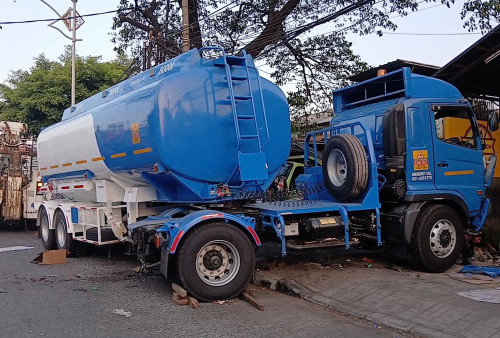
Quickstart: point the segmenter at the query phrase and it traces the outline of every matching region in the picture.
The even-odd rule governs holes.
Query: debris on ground
[[[262,311],[264,310],[264,306],[257,301],[256,299],[247,292],[246,291],[242,293],[242,298],[252,305],[258,309]]]
[[[62,264],[66,263],[67,250],[65,249],[61,249],[57,250],[49,250],[41,253],[36,257],[32,260],[32,263],[35,263],[43,265]]]
[[[483,234],[465,234],[464,259],[463,265],[470,265],[472,261],[475,262],[475,265],[483,265],[482,263],[493,265],[497,265],[499,259],[498,252],[495,247],[486,241]]]
[[[116,314],[127,317],[127,318],[132,316],[132,313],[129,311],[125,311],[125,310],[121,308],[122,309],[115,309],[114,308],[113,313]]]
[[[175,283],[172,283],[172,287],[173,291],[180,295],[181,297],[186,298],[187,296],[187,291],[179,285]]]
[[[90,290],[98,290],[98,286],[94,286],[90,288],[92,289]]]
[[[482,302],[486,302],[491,303],[500,304],[500,288],[495,288],[497,289],[487,289],[479,290],[465,291],[457,292],[458,295],[467,298]]]
[[[461,273],[465,273],[482,274],[487,275],[491,277],[496,277],[500,276],[500,267],[479,266],[477,265],[465,265],[460,271]]]
[[[362,262],[367,263],[372,263],[373,261],[373,259],[365,257],[362,257],[361,260]]]
[[[193,308],[198,308],[199,304],[197,300],[193,297],[189,297],[187,291],[179,285],[175,283],[172,283],[173,294],[172,295],[172,299],[177,305],[182,306],[188,305]]]
[[[386,268],[392,270],[399,272],[402,272],[403,269],[404,268],[395,264],[391,264],[386,267]]]
[[[454,279],[472,284],[479,285],[486,284],[490,284],[499,283],[494,278],[484,275],[475,274],[467,273],[455,273],[453,274],[448,274],[448,276]]]
[[[193,297],[189,297],[188,296],[189,306],[193,308],[198,308],[199,306],[199,305],[198,301],[194,298]]]

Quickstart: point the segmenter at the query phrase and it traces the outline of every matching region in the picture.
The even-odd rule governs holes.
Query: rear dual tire
[[[55,232],[56,240],[55,238],[56,245],[58,249],[65,249],[70,253],[67,255],[74,255],[76,252],[76,242],[72,239],[72,234],[68,232],[68,227],[65,216],[61,210],[57,210],[55,216]]]
[[[248,284],[253,274],[255,258],[254,248],[250,240],[243,231],[234,226],[221,222],[216,222],[209,224],[204,224],[192,230],[183,241],[177,253],[177,261],[178,275],[181,283],[189,294],[202,301],[224,300],[234,298],[240,295]]]
[[[55,235],[55,231],[49,228],[49,221],[47,212],[45,208],[41,208],[39,211],[39,235],[41,239],[43,247],[47,250],[51,250],[56,248]]]

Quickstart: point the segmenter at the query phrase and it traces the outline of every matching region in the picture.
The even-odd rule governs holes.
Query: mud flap
[[[167,277],[168,269],[168,265],[169,255],[170,257],[169,249],[167,245],[163,245],[162,249],[161,250],[160,271],[163,275],[166,279]]]

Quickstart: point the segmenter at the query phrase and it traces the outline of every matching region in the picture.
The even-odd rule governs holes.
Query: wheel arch
[[[61,204],[49,203],[45,202],[39,205],[37,216],[37,225],[41,224],[40,223],[41,211],[44,208],[47,213],[48,221],[49,225],[49,229],[54,230],[55,228],[55,219],[58,212],[61,212],[65,218],[67,224],[69,229],[73,226],[73,224],[70,217],[68,217],[68,211],[63,207],[65,206]]]
[[[46,211],[48,224],[50,230],[54,230],[55,229],[54,222],[53,223],[55,213],[55,209],[51,207],[51,206],[44,203],[43,203],[38,207],[36,223],[38,227],[39,225],[40,227],[42,209]]]
[[[204,210],[192,213],[179,220],[169,222],[163,227],[157,230],[169,232],[170,238],[168,245],[170,254],[174,254],[182,243],[182,240],[194,229],[209,223],[218,222],[225,223],[240,229],[256,247],[261,245],[261,242],[255,230],[255,218],[244,216],[238,216],[222,212],[210,210]]]
[[[421,214],[422,210],[433,205],[442,205],[447,206],[451,208],[457,212],[462,219],[467,220],[464,224],[464,228],[467,228],[469,225],[470,214],[465,202],[456,196],[449,195],[454,198],[444,197],[441,199],[436,200],[436,199],[424,201],[416,202],[412,203],[406,211],[404,221],[404,236],[406,243],[411,244],[412,237],[414,228],[418,218]]]
[[[56,218],[58,213],[62,213],[62,214],[65,219],[67,227],[67,229],[70,229],[70,220],[68,217],[67,213],[64,209],[62,205],[59,205],[55,208],[53,216],[53,220],[54,228],[56,225]]]

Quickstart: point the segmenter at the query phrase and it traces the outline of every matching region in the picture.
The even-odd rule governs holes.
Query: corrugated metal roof
[[[465,96],[486,95],[500,97],[500,24],[487,34],[432,75],[455,85]]]

